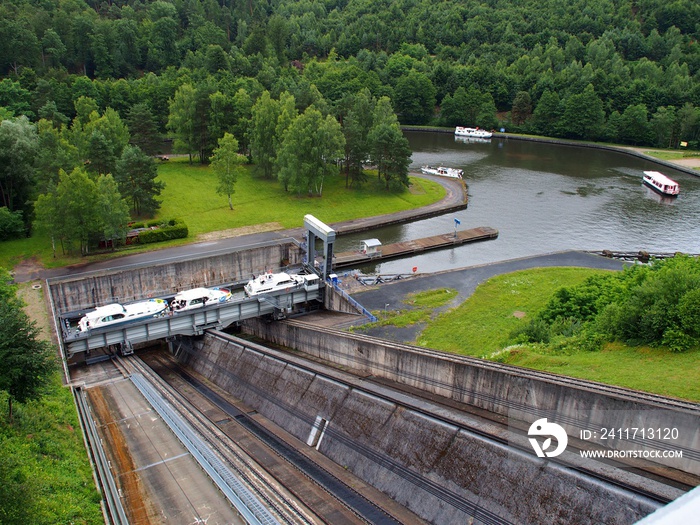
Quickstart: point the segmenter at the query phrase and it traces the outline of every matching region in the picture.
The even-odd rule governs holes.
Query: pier
[[[381,250],[375,253],[367,254],[360,251],[342,252],[335,254],[333,261],[333,268],[341,268],[370,262],[402,257],[429,251],[447,248],[467,243],[497,238],[499,233],[496,229],[486,226],[437,235],[420,239],[399,242],[381,246]]]

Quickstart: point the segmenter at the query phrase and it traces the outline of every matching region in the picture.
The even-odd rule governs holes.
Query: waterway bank
[[[648,151],[657,151],[661,152],[668,151],[654,148],[645,148],[634,146],[613,145],[600,143],[535,136],[493,131],[493,138],[508,140],[518,140],[550,144],[591,148],[620,153],[636,157],[689,174],[700,177],[700,154],[696,157],[686,157],[666,160],[644,153]],[[403,126],[401,130],[412,132],[424,132],[454,134],[454,128],[430,127],[421,127]]]

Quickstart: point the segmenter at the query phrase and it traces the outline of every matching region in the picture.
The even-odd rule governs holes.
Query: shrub
[[[699,343],[697,340],[681,330],[674,328],[669,328],[664,333],[661,343],[673,352],[677,353],[686,351]]]
[[[147,230],[140,232],[138,238],[140,243],[152,243],[187,237],[189,232],[186,224],[178,219],[173,219],[166,222],[164,226],[151,230]]]
[[[11,212],[7,207],[0,207],[0,241],[23,237],[25,234],[25,229],[22,212],[20,211]]]
[[[541,319],[537,318],[532,320],[528,323],[514,330],[510,335],[509,339],[515,343],[513,344],[526,343],[548,343],[550,340],[550,329],[548,323]]]

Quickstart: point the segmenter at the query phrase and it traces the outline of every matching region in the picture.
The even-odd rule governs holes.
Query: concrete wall
[[[659,397],[658,402],[644,400],[633,391],[582,381],[574,385],[568,379],[491,362],[437,352],[360,335],[310,325],[297,321],[263,324],[255,319],[244,322],[244,330],[273,343],[292,348],[337,365],[400,383],[503,416],[512,425],[527,428],[538,419],[544,417],[563,426],[571,438],[579,436],[582,429],[600,433],[601,428],[625,429],[629,428],[678,429],[678,439],[653,439],[637,440],[633,448],[626,439],[613,439],[603,442],[608,448],[627,450],[641,446],[646,450],[682,450],[683,458],[665,458],[656,460],[665,466],[670,466],[695,475],[700,475],[700,405],[684,403],[677,407]]]
[[[624,524],[631,523],[652,512],[658,505],[606,488],[596,481],[529,454],[512,452],[499,443],[377,397],[320,376],[312,371],[288,364],[231,340],[227,335],[207,333],[202,347],[180,357],[191,367],[302,441],[307,441],[317,416],[329,422],[318,446],[319,451],[384,492],[429,522],[439,524],[508,522],[522,524],[563,523],[591,523]]]
[[[150,297],[165,296],[176,292],[201,286],[208,287],[250,279],[252,274],[257,274],[268,269],[276,269],[286,265],[300,265],[302,255],[298,246],[291,242],[280,242],[214,256],[145,266],[139,266],[118,271],[107,271],[56,280],[49,283],[56,311],[61,313],[89,308],[114,302],[125,303]]]

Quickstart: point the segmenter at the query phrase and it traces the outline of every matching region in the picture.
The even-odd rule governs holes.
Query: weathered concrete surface
[[[284,266],[301,264],[302,255],[298,245],[290,241],[266,243],[262,245],[206,257],[164,262],[160,264],[138,265],[113,271],[105,270],[88,274],[49,281],[50,289],[57,312],[73,311],[116,302],[125,303],[150,297],[165,296],[179,291],[202,286],[207,287],[250,279],[252,274],[258,274],[268,269],[277,269]]]
[[[301,440],[306,442],[317,416],[329,422],[318,447],[322,453],[389,495],[429,522],[439,524],[499,522],[525,524],[557,523],[566,524],[589,523],[624,524],[633,523],[659,506],[650,501],[606,486],[593,479],[529,454],[514,452],[498,442],[396,404],[389,399],[365,393],[306,369],[282,362],[257,350],[247,348],[221,333],[206,334],[202,347],[184,357],[188,365]]]
[[[672,467],[696,476],[700,475],[700,406],[690,403],[680,403],[676,406],[660,397],[649,396],[626,389],[566,378],[501,364],[429,350],[366,336],[311,325],[298,321],[266,324],[253,319],[244,323],[245,330],[272,343],[295,349],[338,366],[403,384],[461,403],[489,411],[513,422],[522,422],[528,426],[539,418],[548,417],[565,428],[569,436],[579,436],[581,429],[600,432],[600,428],[677,428],[678,439],[645,439],[639,444],[650,449],[683,451],[683,458],[665,458],[657,460],[663,465]],[[605,446],[622,450],[630,449],[630,440],[614,439],[606,441]]]

